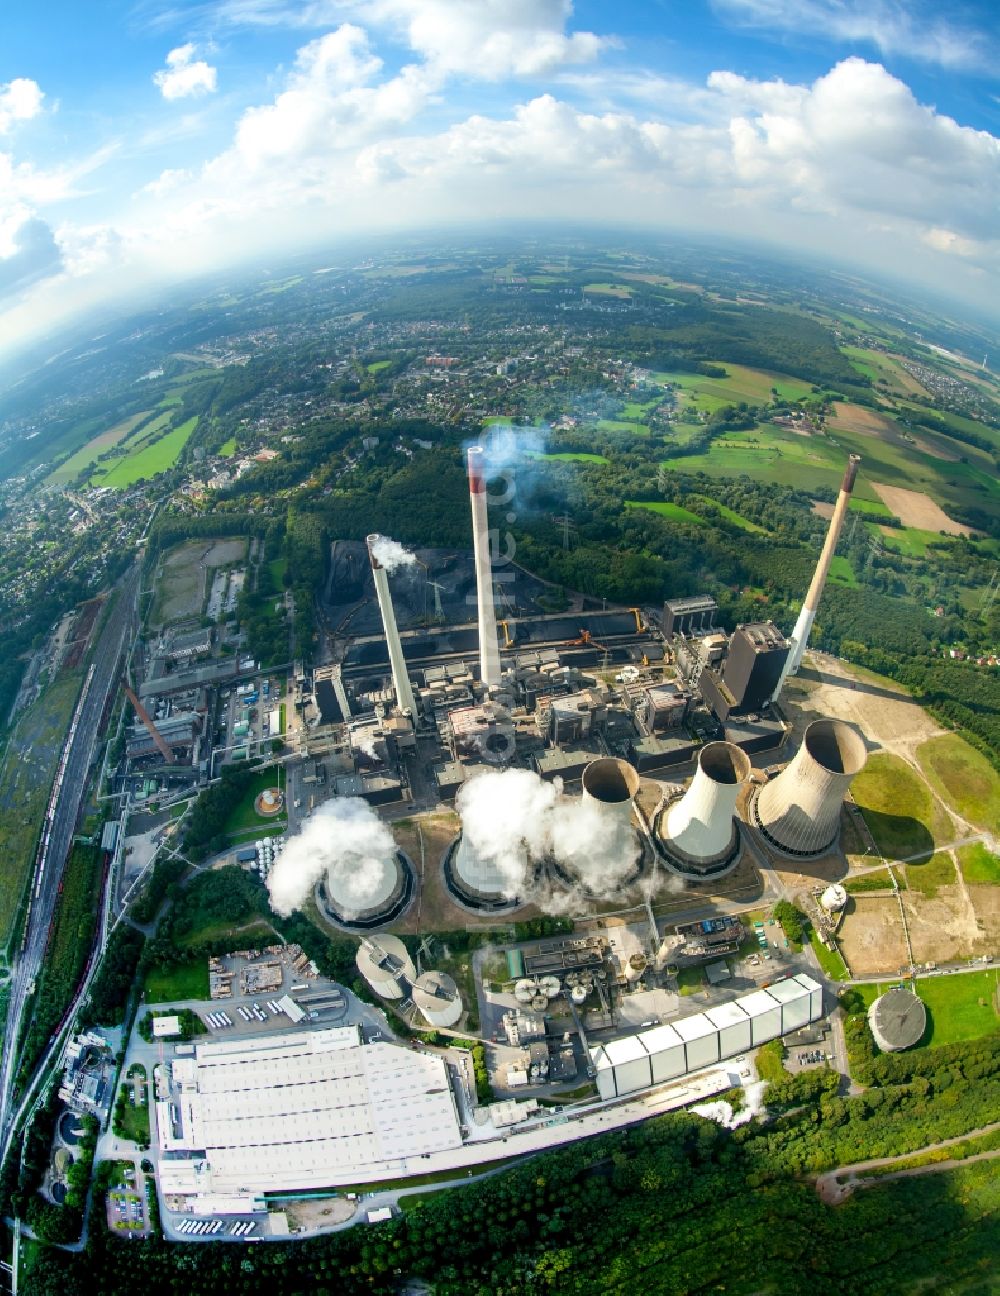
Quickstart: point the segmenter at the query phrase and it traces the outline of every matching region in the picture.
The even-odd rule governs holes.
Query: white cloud
[[[27,78],[17,78],[0,86],[0,135],[9,131],[15,122],[28,120],[41,113],[44,94],[36,82]]]
[[[713,0],[716,10],[743,26],[793,32],[814,39],[821,35],[839,42],[872,46],[884,55],[900,55],[950,68],[989,67],[995,54],[995,40],[975,28],[957,25],[938,16],[938,6],[893,0]]]
[[[924,243],[936,251],[963,257],[971,257],[982,251],[982,247],[974,241],[957,234],[954,231],[938,227],[925,230],[921,237]]]
[[[204,61],[195,59],[196,48],[192,42],[169,51],[166,57],[167,68],[155,72],[153,79],[164,98],[171,101],[196,95],[214,92],[217,86],[217,70]]]

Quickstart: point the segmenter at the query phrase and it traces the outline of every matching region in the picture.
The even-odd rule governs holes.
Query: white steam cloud
[[[269,874],[267,882],[272,907],[275,912],[286,917],[302,906],[319,880],[325,877],[328,891],[338,910],[350,916],[378,904],[391,894],[395,880],[396,848],[391,832],[362,798],[332,798],[318,807],[295,836],[291,838]]]
[[[390,574],[402,566],[416,564],[416,556],[400,544],[388,537],[379,535],[371,544],[371,552],[380,565]]]
[[[589,896],[608,897],[634,872],[641,848],[636,835],[629,825],[591,801],[564,795],[561,781],[547,782],[531,771],[510,769],[480,774],[462,787],[455,801],[462,822],[463,850],[482,865],[481,873],[498,878],[505,896],[523,898],[530,889],[535,866],[549,860],[572,875]],[[565,907],[565,900],[536,895],[531,898],[545,908]]]
[[[509,424],[496,424],[475,443],[483,448],[486,476],[493,477],[527,464],[533,456],[545,453],[549,435],[548,426],[525,427]]]

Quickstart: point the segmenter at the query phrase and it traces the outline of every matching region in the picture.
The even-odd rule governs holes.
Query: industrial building
[[[622,1097],[736,1055],[822,1018],[822,986],[804,973],[711,1009],[592,1048],[590,1052],[599,1093],[604,1100]]]
[[[198,1214],[245,1213],[248,1200],[269,1192],[328,1187],[379,1170],[386,1177],[406,1171],[410,1158],[462,1146],[460,1120],[444,1058],[383,1042],[363,1044],[359,1028],[351,1026],[244,1039],[216,1040],[195,1043],[193,1053],[157,1067],[156,1138],[159,1151],[159,1182],[165,1196],[192,1199]]]
[[[877,998],[869,1007],[868,1020],[875,1042],[883,1052],[902,1051],[919,1043],[925,1033],[927,1017],[924,1003],[913,990],[902,986],[896,986]]]

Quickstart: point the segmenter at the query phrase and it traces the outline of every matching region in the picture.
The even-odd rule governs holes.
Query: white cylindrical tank
[[[574,1004],[579,1005],[585,1001],[589,992],[587,988],[579,983],[571,987],[570,996]]]
[[[833,845],[838,836],[842,803],[853,778],[866,764],[867,752],[864,740],[856,729],[843,721],[825,719],[810,723],[804,734],[801,747],[788,766],[759,792],[752,806],[752,819],[766,839],[781,852],[793,856],[820,855]]]
[[[687,791],[661,818],[661,840],[669,853],[677,855],[681,861],[703,866],[724,861],[738,846],[738,828],[735,818],[738,797],[749,779],[751,765],[747,754],[732,743],[716,740],[705,745],[699,753],[695,774]]]
[[[820,904],[823,909],[831,913],[837,912],[846,906],[848,899],[848,894],[845,888],[839,883],[834,883],[825,889],[820,898]]]
[[[594,760],[585,767],[582,777],[582,798],[600,804],[603,813],[616,815],[625,826],[631,823],[632,802],[639,789],[640,779],[633,766],[621,759],[605,757]]]
[[[407,984],[416,981],[415,968],[403,942],[395,936],[385,933],[378,936],[363,938],[356,956],[357,969],[374,991],[383,998],[397,1000],[403,998],[407,990]]]
[[[550,974],[542,977],[539,985],[540,993],[545,995],[548,999],[553,999],[559,996],[561,987],[558,977]]]
[[[413,1002],[431,1026],[448,1028],[454,1026],[462,1016],[463,1008],[462,1000],[455,982],[448,974],[437,971],[430,971],[423,974],[413,985],[412,996]]]
[[[528,979],[521,979],[516,982],[514,988],[514,995],[517,1002],[521,1004],[527,1005],[534,999],[538,992],[538,982]]]
[[[625,978],[627,982],[632,983],[638,981],[646,970],[647,962],[645,955],[641,953],[633,953],[626,961],[623,969]]]

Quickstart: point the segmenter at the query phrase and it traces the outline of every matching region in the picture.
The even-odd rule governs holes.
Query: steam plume
[[[360,912],[391,891],[395,862],[396,847],[391,832],[362,798],[332,798],[318,807],[295,836],[291,838],[269,874],[267,882],[272,907],[276,913],[287,917],[306,900],[316,882],[325,876],[329,892],[346,914]]]
[[[416,561],[415,555],[397,542],[386,536],[380,536],[372,543],[371,551],[377,562],[390,574],[402,566],[413,565]]]

